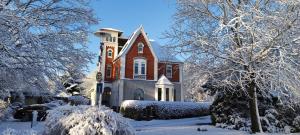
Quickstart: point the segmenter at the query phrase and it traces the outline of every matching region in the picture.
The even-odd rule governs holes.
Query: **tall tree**
[[[276,91],[288,95],[293,95],[299,93],[300,80],[299,57],[300,49],[300,45],[299,41],[300,37],[300,13],[300,1],[296,0],[194,0],[178,0],[178,8],[175,17],[175,22],[171,29],[166,33],[166,37],[171,39],[172,46],[176,52],[183,53],[187,56],[190,56],[194,64],[198,65],[203,73],[209,76],[210,82],[218,87],[232,87],[228,90],[240,90],[245,92],[249,97],[249,101],[252,132],[262,132],[259,116],[257,102],[257,91]]]
[[[55,86],[59,79],[59,75],[67,71],[71,64],[73,69],[74,68],[78,69],[78,71],[82,71],[86,68],[86,64],[91,61],[93,55],[87,51],[87,37],[89,33],[89,29],[90,25],[94,24],[98,21],[89,6],[89,0],[1,0],[0,3],[0,82],[0,92],[2,95],[14,90],[49,90],[50,86]]]

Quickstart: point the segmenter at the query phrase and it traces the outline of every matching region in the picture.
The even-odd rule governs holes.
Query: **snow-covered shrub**
[[[7,128],[9,129],[4,130],[2,133],[2,135],[37,135],[37,132],[33,130],[18,130]]]
[[[89,99],[85,97],[80,95],[75,95],[77,96],[72,96],[68,97],[69,102],[73,105],[89,105],[90,101]]]
[[[197,103],[193,102],[173,102],[153,101],[147,101],[129,100],[125,100],[121,105],[121,113],[126,117],[127,117],[138,120],[149,119],[154,118],[161,119],[165,119],[184,118],[189,117],[202,116],[209,115],[209,108],[211,104],[210,102]]]
[[[281,97],[277,97],[270,93],[264,93],[258,92],[258,104],[261,124],[264,132],[276,133],[278,132],[283,133],[288,131],[293,132],[299,132],[300,130],[297,130],[295,125],[292,123],[297,119],[295,119],[298,114],[299,116],[300,108],[299,103],[292,102],[292,99]],[[232,129],[250,131],[251,123],[249,113],[249,97],[245,93],[236,91],[236,92],[227,93],[221,90],[216,93],[215,99],[211,107],[211,117],[213,124],[218,125],[218,127]],[[290,130],[287,129],[290,128]]]
[[[53,110],[49,110],[48,113],[45,124],[45,133],[43,134],[50,135],[55,134],[84,135],[133,135],[135,134],[134,130],[124,118],[119,114],[114,112],[110,109],[104,106],[98,107],[88,106],[84,105],[74,106],[67,105],[58,107]]]
[[[293,127],[294,126],[296,131],[294,132],[300,132],[300,116],[298,116],[294,119],[293,123]]]
[[[0,120],[3,119],[4,115],[4,112],[8,105],[6,102],[0,99]]]

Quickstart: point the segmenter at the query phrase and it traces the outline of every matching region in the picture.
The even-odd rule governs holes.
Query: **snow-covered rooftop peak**
[[[122,32],[122,31],[117,29],[111,28],[102,28],[99,30],[107,30],[111,31]]]
[[[164,75],[162,75],[159,80],[158,80],[156,84],[163,85],[172,85],[174,84],[170,82],[168,78]]]

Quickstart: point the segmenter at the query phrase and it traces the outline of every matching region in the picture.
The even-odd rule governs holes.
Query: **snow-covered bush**
[[[295,132],[299,132],[300,130],[297,130],[297,126],[292,122],[297,123],[297,115],[299,115],[300,110],[300,106],[298,102],[293,102],[292,103],[293,99],[289,98],[274,96],[274,94],[268,93],[264,93],[258,92],[258,104],[261,124],[264,132],[275,133]],[[219,90],[216,94],[215,99],[211,107],[211,114],[212,122],[219,127],[223,128],[240,130],[249,131],[251,130],[251,122],[249,114],[249,97],[245,93],[241,92],[234,92],[226,93]],[[300,124],[300,116],[299,118],[299,126]]]
[[[48,113],[45,124],[45,133],[43,134],[50,135],[55,134],[84,135],[133,135],[135,134],[134,130],[124,118],[119,114],[114,112],[110,109],[104,106],[98,107],[88,106],[84,105],[74,106],[67,105],[58,107],[53,110],[49,110]]]
[[[76,96],[72,96],[68,97],[69,102],[73,105],[89,105],[90,101],[89,99],[83,96],[78,95]]]
[[[2,133],[2,135],[37,135],[37,132],[33,130],[18,130],[7,128],[9,129],[4,130]]]
[[[0,99],[0,120],[3,119],[4,115],[4,112],[8,105],[6,102]]]
[[[298,116],[294,119],[293,123],[293,127],[294,126],[296,131],[294,132],[300,132],[300,116]]]
[[[145,101],[129,100],[125,100],[121,105],[121,113],[126,117],[127,117],[138,120],[149,119],[153,118],[162,119],[167,119],[182,118],[189,117],[202,116],[209,115],[209,108],[211,104],[210,102],[197,103],[193,102],[173,102],[153,101]]]

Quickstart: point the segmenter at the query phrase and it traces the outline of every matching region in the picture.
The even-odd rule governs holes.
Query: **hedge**
[[[201,116],[205,116],[210,114],[209,109],[211,102],[176,102],[154,101],[150,101],[130,100],[126,100],[122,102],[120,110],[121,114],[125,117],[137,120],[141,120],[162,119],[172,119],[185,118]]]

